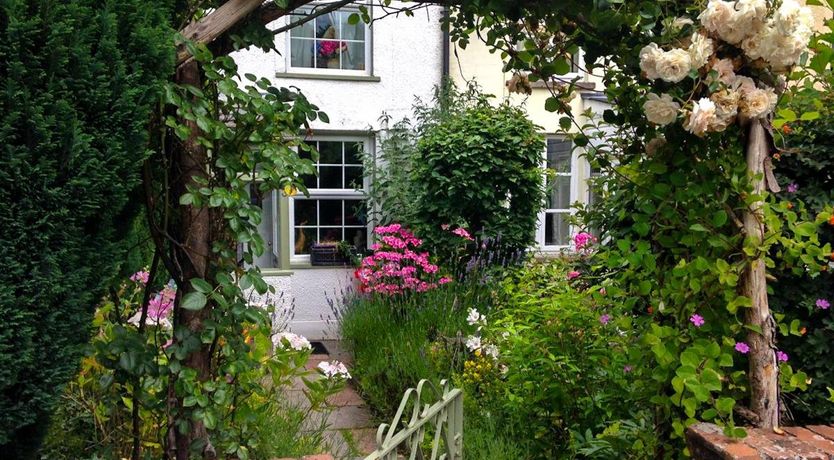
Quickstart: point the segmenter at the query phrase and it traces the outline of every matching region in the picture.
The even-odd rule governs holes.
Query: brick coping
[[[748,437],[741,439],[735,439],[724,436],[722,428],[710,423],[699,423],[688,427],[686,434],[687,444],[693,459],[702,460],[781,460],[794,459],[817,460],[834,460],[834,426],[816,425],[801,427],[783,427],[780,432],[770,429],[747,428]]]

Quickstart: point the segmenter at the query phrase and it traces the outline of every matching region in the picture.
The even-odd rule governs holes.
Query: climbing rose
[[[746,354],[748,353],[750,349],[748,345],[746,343],[742,342],[737,342],[735,345],[735,350],[739,352],[739,353]]]
[[[590,244],[596,241],[596,238],[588,232],[580,232],[574,236],[574,243],[577,250],[581,250],[586,248]]]
[[[690,318],[690,322],[696,327],[700,327],[705,323],[704,319],[701,315],[697,314],[693,314]]]
[[[708,130],[710,126],[714,125],[717,119],[716,112],[716,104],[708,98],[702,98],[694,104],[691,112],[684,126],[685,129],[698,136],[702,136]]]
[[[776,352],[777,361],[782,362],[787,362],[789,358],[788,354],[780,350]]]
[[[659,96],[653,93],[649,93],[643,107],[647,120],[652,123],[661,126],[667,125],[676,121],[680,108],[680,104],[674,101],[670,95],[665,93]]]
[[[823,299],[821,298],[816,300],[816,306],[821,309],[825,310],[829,308],[830,307],[830,303],[827,299]]]

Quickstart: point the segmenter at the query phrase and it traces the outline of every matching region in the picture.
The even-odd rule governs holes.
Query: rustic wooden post
[[[774,428],[779,426],[778,391],[778,370],[775,352],[775,330],[768,303],[766,272],[764,255],[758,254],[750,260],[743,277],[742,294],[752,300],[752,307],[746,310],[745,323],[762,332],[750,331],[747,338],[750,346],[749,359],[749,378],[751,390],[751,409],[759,418],[759,427]],[[769,153],[768,140],[762,120],[755,119],[750,122],[746,157],[748,176],[752,180],[753,192],[758,195],[765,193],[764,165]],[[743,215],[744,232],[750,243],[757,245],[763,241],[765,232],[761,201],[757,200],[749,205]]]

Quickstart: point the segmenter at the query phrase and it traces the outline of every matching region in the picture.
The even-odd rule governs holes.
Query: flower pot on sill
[[[310,257],[311,265],[316,266],[343,266],[348,265],[351,263],[340,250],[337,244],[333,244],[329,243],[325,244],[320,244],[316,243],[311,246],[310,251]]]

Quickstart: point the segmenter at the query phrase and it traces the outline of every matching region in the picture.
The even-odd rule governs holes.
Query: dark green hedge
[[[774,273],[778,280],[773,286],[773,293],[769,298],[773,308],[799,320],[807,332],[802,337],[789,336],[780,339],[794,366],[806,372],[812,379],[808,391],[792,394],[787,400],[788,407],[798,423],[806,424],[834,422],[834,403],[828,402],[829,394],[828,387],[834,388],[834,367],[830,358],[834,352],[834,311],[830,308],[826,310],[815,307],[816,300],[822,298],[834,303],[834,273],[830,270],[817,278],[799,277],[787,273]],[[834,124],[831,111],[826,111],[819,120],[793,125],[793,134],[786,139],[789,150],[781,154],[779,160],[775,162],[777,175],[784,190],[780,195],[782,199],[793,201],[801,200],[815,213],[834,202]],[[820,230],[822,242],[834,242],[834,226],[826,224]],[[830,107],[834,100],[828,94],[823,106]],[[791,183],[796,185],[796,192],[791,192],[786,189]]]
[[[169,75],[173,64],[172,32],[168,29],[165,2],[137,0],[0,0],[0,221],[0,441],[0,452],[9,458],[30,458],[46,429],[50,410],[78,366],[81,348],[88,341],[91,314],[123,256],[122,230],[132,217],[129,197],[139,182],[139,167],[146,153],[148,120],[157,101],[162,80]]]

